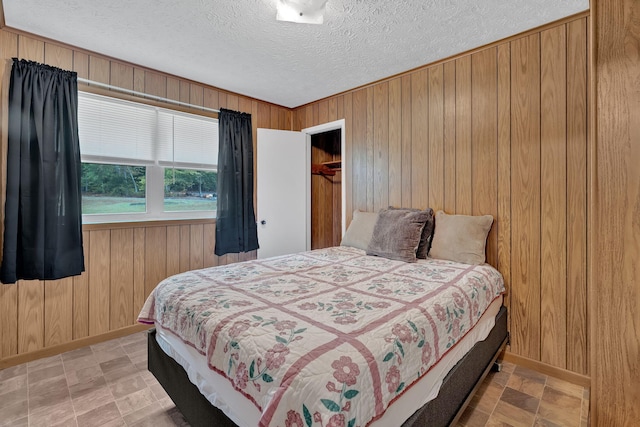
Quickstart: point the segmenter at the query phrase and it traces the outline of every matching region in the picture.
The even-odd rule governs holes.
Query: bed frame
[[[414,413],[401,427],[431,426],[435,427],[451,425],[459,419],[467,405],[503,350],[508,340],[506,307],[502,306],[497,315],[495,325],[486,339],[476,344],[451,370],[446,376],[438,396]],[[185,370],[161,349],[155,338],[156,332],[154,328],[148,332],[148,369],[156,377],[188,422],[194,427],[204,426],[237,427],[222,411],[212,405],[189,380]]]

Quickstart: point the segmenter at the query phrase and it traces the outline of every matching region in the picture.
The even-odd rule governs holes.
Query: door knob
[[[260,223],[262,225],[266,225],[266,220],[261,220]]]

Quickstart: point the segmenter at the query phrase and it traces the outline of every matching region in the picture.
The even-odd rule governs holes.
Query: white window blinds
[[[190,114],[163,110],[158,110],[158,153],[157,158],[159,165],[202,169],[213,169],[217,166],[218,150],[218,128],[217,121]],[[212,144],[212,134],[215,135],[215,144]]]
[[[126,164],[153,164],[185,168],[216,170],[218,154],[218,120],[202,116],[180,112],[148,105],[79,91],[78,102],[78,121],[81,156],[83,161],[88,162]]]

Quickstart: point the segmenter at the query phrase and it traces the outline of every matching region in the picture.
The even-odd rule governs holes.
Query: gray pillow
[[[382,209],[378,214],[378,219],[375,225],[372,238],[367,249],[367,255],[374,255],[391,259],[409,262],[416,262],[416,253],[422,235],[422,231],[429,216],[429,212],[425,211],[415,211],[400,209]]]
[[[418,247],[416,251],[416,257],[419,259],[426,259],[430,249],[434,231],[435,223],[434,212],[432,208],[428,208],[423,211],[428,212],[428,217],[426,221],[425,225],[422,231],[421,238]],[[389,209],[400,210],[405,210],[414,212],[416,211],[420,211],[420,209],[408,208],[397,208],[390,206]]]
[[[372,237],[374,227],[378,217],[378,213],[374,212],[363,212],[356,209],[353,213],[353,218],[340,243],[341,246],[348,246],[366,250]]]
[[[448,260],[468,264],[483,264],[485,261],[485,249],[487,236],[491,228],[493,221],[492,215],[477,216],[457,215],[449,215],[441,211],[437,211],[435,219],[435,230],[432,245],[429,254],[431,258]]]

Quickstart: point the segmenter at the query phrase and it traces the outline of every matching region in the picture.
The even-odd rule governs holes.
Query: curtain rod
[[[144,93],[137,91],[116,86],[94,81],[79,77],[77,79],[78,82],[111,90],[119,91],[124,93],[158,101],[174,104],[180,106],[192,108],[210,112],[219,113],[219,110],[175,100],[167,98]]]

